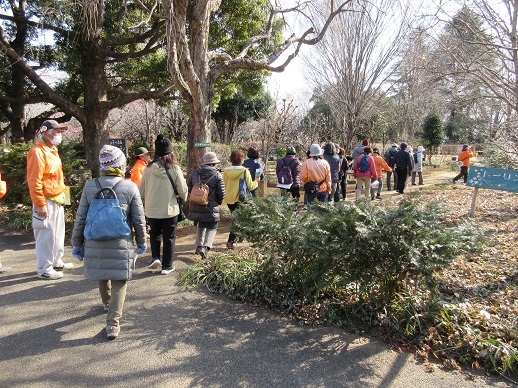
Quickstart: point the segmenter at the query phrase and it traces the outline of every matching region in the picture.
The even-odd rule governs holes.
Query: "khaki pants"
[[[370,199],[370,194],[371,178],[369,177],[357,177],[356,180],[356,200],[360,199],[361,194],[362,186],[364,187],[364,194],[365,198]]]
[[[103,305],[109,303],[109,309],[107,315],[107,325],[112,326],[119,326],[119,321],[122,315],[125,300],[127,285],[127,281],[123,280],[98,280],[98,285]]]
[[[56,203],[47,199],[46,204],[48,216],[44,219],[37,215],[37,210],[33,205],[32,224],[35,240],[35,244],[37,263],[37,274],[50,273],[53,271],[53,266],[63,266],[62,258],[64,253],[65,225],[64,216],[64,208]]]

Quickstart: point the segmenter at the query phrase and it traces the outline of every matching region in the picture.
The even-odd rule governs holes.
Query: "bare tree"
[[[352,5],[352,12],[339,14],[323,40],[311,55],[306,57],[306,64],[309,68],[308,77],[314,85],[325,85],[320,88],[325,94],[325,98],[332,110],[339,132],[335,134],[335,141],[339,140],[346,148],[350,147],[357,137],[370,135],[364,123],[368,121],[374,110],[383,100],[378,97],[385,95],[381,91],[391,74],[391,67],[401,47],[402,38],[408,29],[408,8],[401,7],[398,0],[378,0],[370,2],[363,2]],[[321,13],[326,11],[327,1],[320,1]]]
[[[281,1],[276,1],[271,4],[263,33],[249,38],[237,53],[224,52],[218,48],[209,50],[210,16],[221,8],[221,0],[162,0],[167,24],[166,28],[169,69],[176,87],[190,108],[190,124],[187,142],[188,170],[192,170],[205,150],[193,147],[195,141],[210,141],[209,125],[212,99],[216,81],[224,75],[240,69],[282,72],[297,54],[303,45],[314,45],[322,39],[335,17],[347,10],[346,8],[354,0],[328,0],[330,5],[325,18],[317,21],[307,18],[311,26],[298,36],[293,34],[280,43],[273,34],[278,18],[290,13],[299,13],[304,16],[308,16],[307,10],[312,6],[312,2],[300,2],[288,9],[280,7]],[[290,54],[277,65],[273,64],[286,52]],[[260,45],[271,48],[265,51],[255,50]]]

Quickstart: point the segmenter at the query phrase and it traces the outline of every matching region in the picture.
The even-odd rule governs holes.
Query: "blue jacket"
[[[254,159],[247,159],[242,163],[243,167],[248,168],[252,177],[253,181],[255,178],[256,170],[261,168],[262,166],[261,164]],[[264,173],[262,173],[260,177],[261,180],[264,180]]]
[[[403,149],[398,151],[395,155],[395,168],[398,168],[407,169],[407,171],[411,171],[413,168],[412,156],[411,155],[406,149]]]
[[[341,169],[341,162],[339,157],[337,154],[331,155],[324,153],[323,156],[330,166],[330,170],[331,178],[332,182],[337,182],[340,180],[339,175],[339,173]]]

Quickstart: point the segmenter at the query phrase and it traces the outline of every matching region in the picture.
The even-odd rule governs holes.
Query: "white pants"
[[[356,200],[359,200],[360,196],[361,196],[362,186],[364,187],[364,195],[366,199],[370,199],[370,194],[371,178],[369,177],[357,177],[356,180]]]
[[[47,199],[46,202],[48,217],[44,219],[38,215],[35,207],[33,205],[33,213],[32,224],[35,240],[37,264],[37,274],[49,273],[53,271],[53,266],[63,266],[62,258],[64,253],[65,223],[64,218],[64,208],[56,203]]]

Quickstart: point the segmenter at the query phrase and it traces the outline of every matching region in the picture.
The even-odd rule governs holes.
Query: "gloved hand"
[[[84,255],[84,246],[74,246],[72,249],[72,253],[73,257],[74,257],[80,261],[83,261]]]
[[[136,253],[139,255],[141,255],[146,252],[147,248],[147,247],[146,243],[142,243],[144,244],[137,245],[137,248]]]

